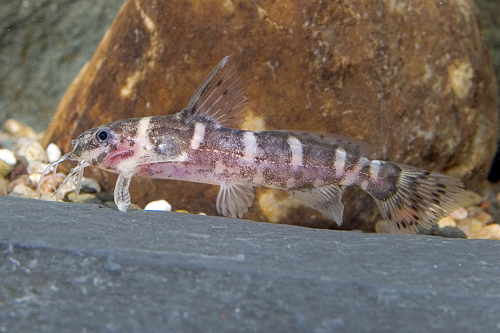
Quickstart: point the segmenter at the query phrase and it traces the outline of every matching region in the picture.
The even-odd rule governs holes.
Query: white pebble
[[[28,198],[37,198],[37,192],[29,187],[23,184],[17,184],[13,189],[9,194],[9,195],[14,196],[20,196]]]
[[[147,204],[144,210],[155,211],[171,211],[171,206],[167,201],[163,200],[156,200],[158,201],[153,201]]]
[[[0,159],[2,160],[9,165],[14,166],[17,162],[17,160],[13,152],[8,149],[3,148],[5,149],[0,149]]]
[[[29,175],[29,178],[32,184],[34,184],[38,185],[39,181],[40,183],[41,173],[33,173]]]
[[[437,222],[439,227],[439,228],[443,228],[448,226],[455,227],[457,226],[457,224],[455,220],[448,216],[445,217],[441,219]]]
[[[46,163],[48,161],[46,152],[45,151],[39,142],[34,140],[25,138],[20,138],[16,143],[13,150],[17,158],[25,161],[28,163],[38,161]]]
[[[459,221],[464,219],[468,217],[468,213],[467,209],[463,208],[464,207],[460,207],[456,209],[450,214],[450,217],[454,219],[455,221]]]
[[[52,163],[58,160],[62,155],[62,153],[60,149],[56,144],[52,143],[51,143],[47,146],[46,151],[49,163]]]
[[[76,187],[76,186],[72,181],[68,181],[60,190],[58,188],[59,192],[59,200],[61,200],[65,198],[68,194],[75,191]]]
[[[27,170],[28,174],[32,174],[39,173],[39,174],[43,173],[46,168],[47,168],[48,164],[41,162],[35,161],[28,163]]]

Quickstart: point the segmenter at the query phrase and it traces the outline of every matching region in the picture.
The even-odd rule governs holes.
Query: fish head
[[[102,169],[114,172],[123,172],[123,168],[135,167],[134,163],[143,147],[136,138],[134,134],[124,129],[128,128],[123,121],[117,121],[93,128],[81,134],[74,140],[72,140],[72,147],[69,159],[81,162],[85,161],[88,165],[92,165]]]
[[[112,130],[105,126],[102,126],[93,128],[81,134],[71,142],[71,160],[86,161],[92,165],[96,165],[100,155],[106,154],[110,150],[111,146],[116,139],[116,136]]]
[[[138,158],[145,148],[135,138],[137,131],[137,125],[138,121],[135,119],[126,119],[128,120],[117,121],[93,128],[83,133],[71,142],[72,146],[70,152],[64,155],[54,162],[48,165],[42,174],[38,186],[38,195],[40,198],[40,186],[44,178],[49,172],[53,171],[53,185],[55,190],[55,174],[57,170],[57,166],[61,163],[68,160],[78,162],[77,166],[73,168],[58,188],[56,194],[56,199],[58,199],[61,189],[68,181],[74,177],[76,178],[76,188],[75,193],[79,193],[84,168],[91,165],[95,166],[101,169],[117,173],[131,172],[137,165]]]

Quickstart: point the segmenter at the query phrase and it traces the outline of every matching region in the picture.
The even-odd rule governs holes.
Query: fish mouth
[[[84,160],[80,160],[71,152],[64,155],[54,162],[48,165],[45,169],[41,175],[37,188],[38,199],[41,199],[40,189],[42,181],[47,174],[53,169],[53,188],[56,193],[56,201],[60,200],[59,199],[60,191],[67,182],[75,177],[74,182],[76,186],[74,193],[77,198],[80,191],[84,168],[91,164]],[[71,170],[60,185],[56,189],[55,182],[55,177],[58,165],[67,160],[75,161],[79,162],[77,166],[71,169]]]

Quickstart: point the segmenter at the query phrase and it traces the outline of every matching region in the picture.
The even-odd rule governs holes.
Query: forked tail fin
[[[465,195],[464,184],[452,177],[423,170],[405,165],[390,162],[372,161],[377,164],[378,172],[370,182],[366,190],[375,200],[383,216],[389,223],[394,232],[413,233],[417,231],[417,224],[428,229],[441,218],[460,206]]]

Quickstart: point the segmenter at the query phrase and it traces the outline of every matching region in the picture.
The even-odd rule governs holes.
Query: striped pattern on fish
[[[174,115],[137,118],[117,121],[87,131],[72,142],[72,151],[47,168],[42,177],[61,161],[68,159],[80,162],[65,181],[74,176],[81,179],[83,168],[90,165],[119,174],[115,190],[115,202],[120,211],[126,211],[130,203],[129,187],[131,177],[147,176],[155,178],[172,179],[221,185],[217,201],[217,210],[222,214],[240,218],[252,204],[255,186],[283,189],[304,203],[320,211],[340,225],[342,221],[343,209],[340,185],[359,186],[374,198],[384,218],[389,221],[396,231],[415,232],[417,224],[428,227],[459,205],[464,194],[463,184],[454,178],[391,162],[369,159],[362,143],[354,139],[331,134],[312,133],[301,131],[268,131],[254,132],[231,128],[242,120],[247,101],[242,86],[230,57],[225,57],[207,77],[184,110]]]

